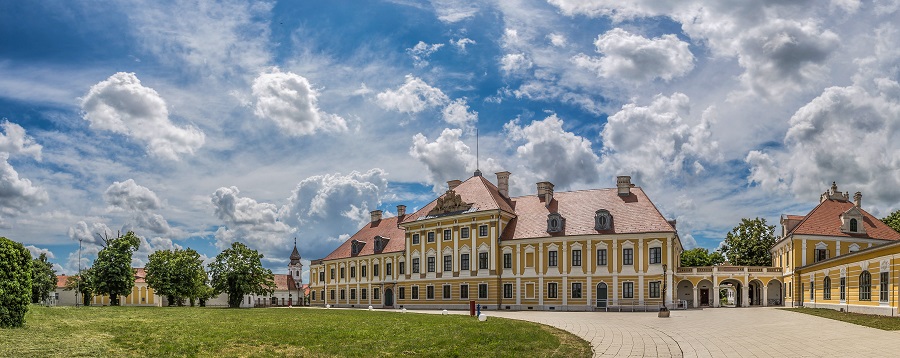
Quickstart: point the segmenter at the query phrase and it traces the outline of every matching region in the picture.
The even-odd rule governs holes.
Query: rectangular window
[[[360,271],[361,269],[361,276],[362,278],[366,278],[367,276],[367,266],[361,266]]]
[[[399,267],[399,274],[403,275],[406,272],[405,267],[405,262],[400,262],[398,263]]]
[[[488,226],[486,225],[480,225],[479,228],[479,235],[480,237],[484,237],[488,236]]]
[[[513,285],[510,283],[504,283],[503,288],[503,297],[506,298],[512,298],[513,296]]]
[[[331,300],[335,300],[335,290],[330,290],[330,298]]]
[[[324,282],[325,280],[325,272],[323,271],[321,272],[319,272],[319,280],[320,282]]]
[[[380,276],[380,265],[378,264],[373,264],[373,277],[377,278],[378,277]]]
[[[412,286],[411,299],[416,300],[420,299],[419,298],[419,287],[417,286]]]
[[[311,293],[312,295],[311,300],[314,301],[316,300],[316,291],[312,291]]]
[[[652,247],[650,248],[649,249],[649,264],[660,264],[661,262],[661,248],[659,247]]]
[[[825,260],[828,258],[828,254],[827,249],[816,249],[815,252],[815,260],[816,262],[820,261]]]
[[[320,296],[323,301],[325,300],[325,290],[321,290],[320,292],[321,294]],[[332,298],[333,300],[333,297]]]
[[[390,277],[392,274],[392,263],[388,262],[389,263],[385,263],[385,272],[386,276]]]
[[[427,235],[427,242],[430,243],[435,242],[435,233],[433,232],[428,232]]]
[[[398,299],[405,299],[405,287],[399,287],[398,290]]]
[[[841,276],[840,280],[839,297],[840,301],[845,301],[846,297],[846,278]]]
[[[460,287],[460,299],[468,299],[469,297],[469,285],[467,284],[461,284]]]
[[[450,299],[451,297],[451,286],[447,284],[446,284],[444,285],[443,286],[443,296],[442,294],[443,299]]]
[[[413,234],[412,237],[412,243],[413,245],[417,245],[420,244],[420,235],[418,234]]]
[[[581,266],[582,264],[582,252],[579,248],[578,250],[572,250],[572,266]]]
[[[661,282],[659,281],[652,281],[654,282],[649,282],[649,297],[652,298],[660,298],[660,290]]]
[[[814,281],[810,281],[810,295],[809,299],[810,301],[814,301],[815,295],[815,290]]]
[[[373,288],[373,299],[378,300],[380,299],[380,289],[378,288]]]
[[[607,265],[607,249],[598,249],[597,252],[597,265],[599,266],[603,266]]]
[[[830,277],[826,276],[823,280],[823,299],[828,300],[832,299],[831,298],[831,282]]]
[[[435,272],[435,257],[431,256],[427,258],[427,272]]]
[[[460,262],[461,270],[470,270],[470,267],[469,254],[461,254]]]
[[[426,297],[429,301],[430,300],[434,299],[435,295],[434,286],[430,286],[430,285],[426,287]]]
[[[443,258],[443,271],[446,272],[451,272],[452,270],[452,256],[450,255],[444,255]]]
[[[634,298],[634,291],[633,282],[623,282],[623,298]]]
[[[572,299],[576,298],[582,298],[582,284],[580,283],[572,283],[571,294]]]
[[[479,255],[479,269],[489,269],[488,254],[487,252],[480,252]]]
[[[340,277],[341,279],[345,279],[345,271],[346,271],[344,267],[341,267],[340,270]]]
[[[363,300],[367,300],[367,289],[363,288],[360,293],[361,293],[361,299]]]
[[[558,284],[554,282],[551,282],[547,284],[547,297],[550,298],[557,298],[558,296]]]
[[[356,276],[356,267],[354,266],[352,267],[350,267],[350,278],[355,278]]]
[[[470,237],[469,234],[469,229],[468,227],[464,227],[460,229],[460,237],[464,239],[466,239]]]
[[[633,265],[633,248],[624,248],[623,251],[623,265]]]
[[[452,231],[449,229],[445,229],[443,232],[443,239],[444,241],[448,241],[452,240]]]
[[[506,269],[510,269],[512,268],[512,264],[511,253],[504,253],[503,256],[503,267]]]
[[[486,283],[482,283],[478,285],[478,298],[481,299],[487,299],[488,297],[488,286]]]
[[[356,289],[350,289],[350,298],[351,300],[355,300],[356,298]]]
[[[342,300],[342,301],[346,299],[346,291],[345,289],[341,289],[340,292],[340,300]]]
[[[332,268],[330,270],[330,276],[331,280],[334,280],[335,278],[335,270],[336,269]]]
[[[882,272],[880,275],[880,302],[888,302],[888,294],[889,272]]]
[[[555,251],[548,251],[548,266],[551,267],[557,267],[558,264],[557,259],[557,251],[553,250]]]
[[[412,273],[419,273],[419,258],[413,258],[412,261]]]

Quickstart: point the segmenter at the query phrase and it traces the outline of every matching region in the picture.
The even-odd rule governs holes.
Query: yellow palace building
[[[310,271],[311,301],[314,305],[344,307],[386,307],[466,309],[472,300],[490,309],[535,310],[593,310],[599,308],[656,309],[664,302],[672,304],[674,274],[682,247],[673,223],[667,221],[641,189],[633,185],[627,176],[618,176],[616,188],[562,192],[555,192],[551,182],[537,182],[535,194],[517,197],[508,196],[509,172],[498,172],[496,186],[477,172],[465,182],[456,180],[448,182],[448,191],[418,211],[407,215],[404,206],[397,206],[398,216],[383,218],[380,210],[372,211],[370,222],[325,258],[312,261]]]

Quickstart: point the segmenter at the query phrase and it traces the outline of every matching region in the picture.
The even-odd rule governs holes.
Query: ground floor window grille
[[[380,299],[380,289],[378,288],[373,288],[373,299],[378,300]]]
[[[832,299],[831,298],[831,282],[830,277],[826,276],[823,280],[823,299],[828,300]]]
[[[427,298],[428,300],[434,299],[435,295],[434,288],[434,286],[427,286],[426,290]]]
[[[840,281],[840,285],[839,292],[840,298],[839,296],[840,301],[845,301],[846,297],[846,278],[841,276]]]
[[[417,286],[413,286],[412,289],[412,294],[411,292],[412,297],[410,297],[414,300],[418,300],[419,298],[419,287]]]
[[[661,282],[659,281],[649,282],[649,297],[652,298],[660,298],[660,288]]]
[[[863,271],[859,277],[859,300],[863,301],[867,301],[871,300],[871,274],[867,271]]]
[[[880,275],[880,302],[888,302],[888,292],[889,272],[882,272]]]
[[[513,296],[513,285],[510,283],[505,283],[503,286],[503,297],[506,298],[512,298]]]
[[[405,299],[405,287],[399,287],[398,290],[398,299]]]
[[[451,286],[449,285],[443,285],[443,299],[450,299],[451,297]]]
[[[633,282],[623,282],[623,298],[634,298],[634,286]]]

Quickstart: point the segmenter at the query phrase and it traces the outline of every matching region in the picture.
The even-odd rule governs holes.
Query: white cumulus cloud
[[[115,182],[108,187],[104,194],[104,198],[108,205],[119,209],[140,211],[155,210],[161,208],[161,201],[154,192],[147,188],[137,184],[133,179],[129,179],[123,182]]]
[[[424,67],[429,64],[428,59],[430,55],[437,51],[445,45],[443,44],[428,44],[420,40],[416,45],[411,48],[407,48],[406,51],[410,56],[413,60],[415,67]]]
[[[477,42],[469,38],[460,38],[456,40],[450,40],[450,42],[453,46],[457,47],[460,51],[465,52],[467,48],[467,45],[475,45],[476,43]]]
[[[478,111],[470,111],[466,100],[461,98],[453,101],[442,110],[442,117],[445,122],[464,128],[471,126],[478,121]]]
[[[520,143],[516,148],[516,154],[524,169],[523,175],[533,174],[537,181],[550,181],[561,188],[567,188],[576,183],[592,183],[598,179],[598,157],[593,151],[591,142],[587,139],[563,129],[564,121],[554,114],[542,120],[534,121],[527,125],[520,125],[519,120],[510,121],[504,125],[504,129],[508,134],[512,143]]]
[[[33,207],[40,205],[48,201],[48,194],[43,188],[36,186],[28,179],[24,178],[20,178],[18,173],[8,161],[9,154],[4,152],[0,152],[0,227],[4,227],[8,225],[3,219],[13,217],[26,212]]]
[[[169,114],[165,101],[154,89],[144,86],[134,73],[119,72],[92,86],[80,103],[84,119],[89,121],[92,129],[107,130],[126,135],[145,144],[152,154],[165,159],[176,160],[183,154],[192,154],[205,143],[205,134],[194,126],[177,126],[170,121]]]
[[[520,73],[531,68],[533,65],[532,61],[523,53],[511,53],[503,56],[500,61],[500,69],[507,73],[510,74]]]
[[[376,95],[378,105],[385,109],[410,114],[415,114],[430,108],[440,106],[448,102],[449,98],[438,88],[429,85],[421,79],[408,74],[405,78],[405,83],[395,90],[387,90]]]
[[[282,72],[276,68],[263,72],[253,81],[252,92],[256,100],[255,113],[258,117],[271,119],[282,129],[291,135],[298,136],[310,135],[319,131],[336,132],[342,132],[347,130],[346,122],[342,117],[321,111],[318,107],[318,94],[305,77],[289,72]]]
[[[30,156],[39,161],[41,160],[42,145],[36,143],[34,139],[27,135],[24,128],[17,124],[5,120],[0,122],[0,126],[5,134],[0,132],[0,152],[5,152],[11,155],[21,154]]]
[[[596,51],[604,56],[595,58],[582,54],[577,55],[572,59],[576,65],[590,70],[597,73],[599,77],[614,78],[619,78],[630,81],[641,82],[659,78],[667,81],[685,75],[693,68],[694,56],[690,51],[688,43],[681,41],[674,35],[668,34],[657,38],[649,39],[639,35],[630,33],[620,28],[616,28],[598,36],[595,42]]]

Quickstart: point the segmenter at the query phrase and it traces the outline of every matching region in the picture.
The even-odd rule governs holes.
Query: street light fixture
[[[77,308],[79,305],[79,293],[81,293],[80,289],[82,278],[83,280],[82,273],[81,260],[82,244],[83,238],[79,238],[79,258],[78,262],[79,266],[78,273],[77,287],[75,296],[76,300],[75,304]]]

